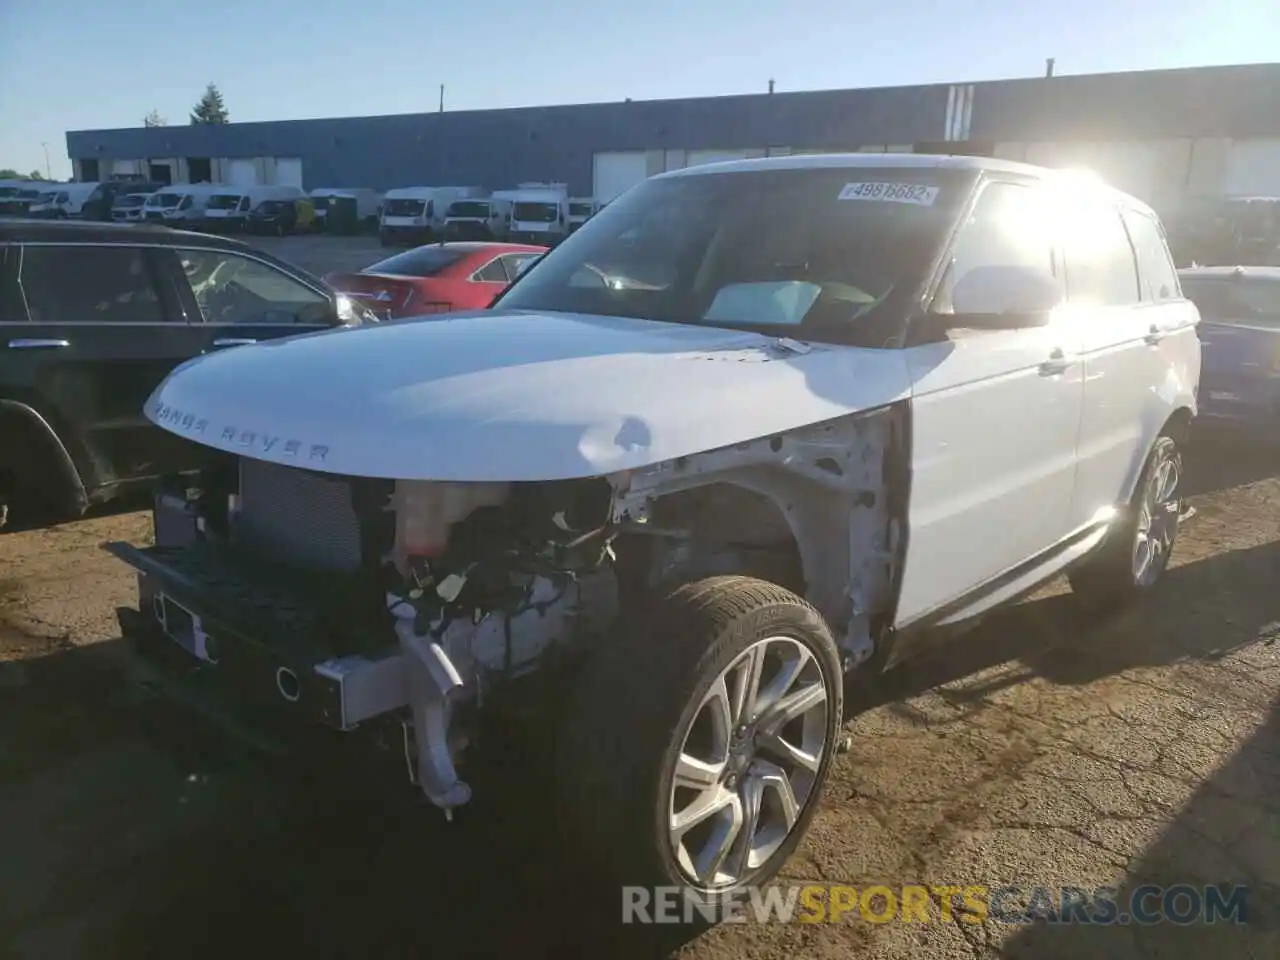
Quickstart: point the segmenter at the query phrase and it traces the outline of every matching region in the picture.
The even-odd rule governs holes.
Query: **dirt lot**
[[[788,879],[854,884],[1135,886],[1142,883],[1250,883],[1251,925],[1066,927],[960,923],[725,926],[680,945],[586,913],[580,887],[556,871],[527,816],[537,783],[446,824],[437,812],[396,807],[356,768],[252,750],[213,719],[172,703],[116,637],[113,607],[133,602],[132,577],[97,545],[149,537],[146,514],[120,513],[0,538],[0,957],[218,957],[247,948],[318,957],[661,955],[672,951],[682,958],[1064,958],[1272,958],[1280,956],[1280,483],[1280,460],[1215,441],[1191,452],[1196,515],[1186,527],[1157,600],[1108,624],[1084,623],[1056,584],[946,648],[884,679],[879,696],[852,723],[853,750],[840,757],[812,832],[786,869]],[[318,272],[379,257],[379,249],[316,240],[287,240],[285,254]]]

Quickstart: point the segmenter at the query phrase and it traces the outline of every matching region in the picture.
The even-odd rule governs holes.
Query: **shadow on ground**
[[[1114,901],[1125,914],[1136,892],[1146,884],[1167,888],[1188,884],[1207,900],[1204,887],[1213,886],[1226,893],[1236,886],[1248,887],[1243,912],[1203,922],[1109,925],[1067,925],[1040,923],[1028,926],[1003,944],[1003,957],[1033,960],[1096,960],[1103,957],[1158,957],[1164,960],[1264,960],[1280,956],[1280,702],[1275,703],[1264,726],[1198,790],[1166,831],[1132,866]],[[1173,902],[1171,909],[1175,917],[1188,917],[1194,902],[1189,894]],[[1160,912],[1162,894],[1144,897],[1138,906],[1144,911]]]
[[[947,690],[943,696],[954,705],[977,704],[995,691],[1037,676],[1056,684],[1081,685],[1134,668],[1163,666],[1183,660],[1215,661],[1254,642],[1274,643],[1280,634],[1280,598],[1275,589],[1280,580],[1280,543],[1271,543],[1168,569],[1158,591],[1150,598],[1115,616],[1096,616],[1083,611],[1070,591],[1006,609],[990,616],[979,628],[920,653],[884,677],[872,696],[859,701],[858,710],[900,701],[997,665],[1018,661],[1021,669],[1004,672],[988,683],[967,684],[963,691]]]
[[[0,820],[8,834],[0,864],[0,925],[24,955],[215,958],[246,951],[316,957],[485,956],[660,957],[672,949],[670,928],[620,927],[618,894],[562,872],[553,821],[538,800],[549,793],[545,770],[519,752],[498,756],[494,766],[507,785],[486,791],[450,825],[435,810],[396,805],[359,766],[313,762],[307,755],[274,760],[227,737],[139,684],[120,681],[131,659],[123,641],[61,651],[0,670]],[[948,648],[889,675],[881,699],[896,700],[1016,659],[1026,672],[1059,684],[1082,684],[1129,669],[1191,659],[1209,661],[1257,640],[1280,619],[1280,546],[1268,545],[1174,568],[1156,599],[1120,618],[1098,625],[1078,618],[1070,596],[1052,597],[1005,611]],[[1224,821],[1248,830],[1228,805],[1233,796],[1280,797],[1276,713],[1266,728],[1220,771],[1133,873],[1135,878],[1213,882],[1255,878],[1202,839]],[[1019,957],[1122,957],[1088,929],[1032,930],[1018,937]],[[992,691],[977,686],[946,694],[961,708]],[[1166,928],[1125,928],[1129,938],[1175,938]]]

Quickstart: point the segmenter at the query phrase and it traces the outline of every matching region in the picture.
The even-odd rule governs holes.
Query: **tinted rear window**
[[[1184,277],[1182,281],[1183,293],[1196,304],[1203,319],[1222,322],[1280,327],[1280,280],[1251,277]]]
[[[123,246],[74,247],[28,246],[23,253],[21,283],[31,320],[46,323],[84,322],[119,323],[157,322],[164,319],[164,312],[144,249]]]
[[[463,253],[455,249],[437,246],[424,246],[398,254],[365,268],[364,272],[421,277],[433,276],[462,258]]]

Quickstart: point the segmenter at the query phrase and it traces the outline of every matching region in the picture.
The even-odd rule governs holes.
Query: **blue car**
[[[1178,272],[1184,294],[1196,304],[1201,314],[1202,368],[1199,395],[1199,412],[1206,422],[1249,428],[1274,426],[1280,419],[1280,267],[1191,267]]]

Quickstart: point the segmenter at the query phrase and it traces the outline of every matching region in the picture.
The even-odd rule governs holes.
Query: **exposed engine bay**
[[[204,563],[202,549],[234,566],[247,556],[269,569],[313,570],[318,578],[309,595],[326,599],[321,626],[331,645],[311,663],[311,672],[333,687],[327,722],[347,730],[375,717],[401,716],[409,775],[432,802],[447,812],[469,800],[470,790],[457,774],[458,753],[471,732],[458,729],[460,704],[481,705],[510,679],[534,673],[558,651],[589,654],[592,643],[636,614],[654,590],[675,581],[721,573],[746,573],[776,582],[807,598],[823,615],[840,645],[848,670],[871,657],[892,618],[905,536],[907,422],[900,407],[887,408],[619,474],[588,479],[526,483],[446,483],[348,478],[229,456],[194,486],[162,495],[156,509],[156,547],[148,551],[116,543],[108,548],[140,571],[143,614],[151,610],[172,638],[175,608],[192,628],[189,652],[216,665],[219,597],[198,588],[183,570]],[[293,667],[277,666],[276,686],[285,701],[300,702],[307,687]]]

